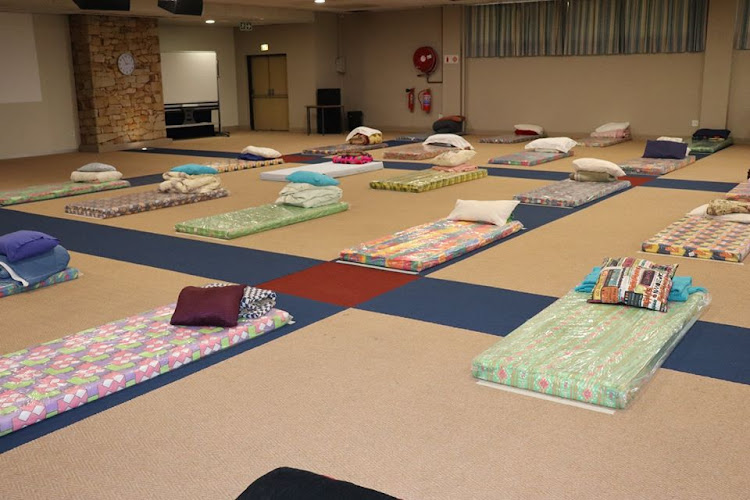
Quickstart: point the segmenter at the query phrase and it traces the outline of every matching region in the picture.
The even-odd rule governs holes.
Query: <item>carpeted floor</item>
[[[416,277],[331,263],[342,248],[447,215],[457,199],[504,199],[553,181],[554,175],[569,171],[573,159],[588,156],[618,161],[642,155],[642,140],[606,148],[575,148],[576,156],[534,167],[498,166],[491,177],[420,194],[370,190],[368,181],[407,172],[394,161],[387,169],[340,179],[350,211],[227,242],[175,234],[175,222],[271,202],[284,184],[259,180],[261,169],[222,174],[229,198],[100,221],[63,214],[69,199],[53,200],[0,209],[0,234],[24,226],[59,234],[83,276],[72,282],[0,300],[0,351],[7,353],[175,301],[181,287],[218,280],[262,284],[280,292],[279,306],[295,315],[295,325],[198,363],[0,438],[2,498],[234,498],[256,478],[279,466],[298,467],[346,480],[405,499],[590,498],[604,494],[616,498],[744,498],[750,486],[746,468],[750,440],[746,399],[750,394],[750,319],[746,313],[749,266],[638,253],[640,243],[691,209],[716,197],[719,186],[686,181],[741,182],[745,177],[750,146],[735,145],[672,174],[576,210],[523,206],[516,213],[528,229],[498,244]],[[475,385],[470,373],[470,359],[572,288],[602,257],[627,255],[680,265],[679,272],[711,290],[713,304],[628,409],[607,415]],[[5,186],[9,188],[68,179],[70,171],[91,160],[114,164],[129,178],[158,173],[180,163],[201,162],[206,158],[166,154],[118,152],[99,155],[78,153],[0,162]],[[172,149],[234,152],[249,144],[269,146],[291,155],[307,147],[343,142],[343,136],[236,132],[232,136],[174,142]],[[523,145],[485,145],[470,136],[482,165],[491,157],[521,150]],[[75,199],[96,199],[114,195],[100,192]],[[152,184],[122,192],[156,189]]]

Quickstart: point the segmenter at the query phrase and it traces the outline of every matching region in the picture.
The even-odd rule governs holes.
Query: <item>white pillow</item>
[[[627,129],[631,124],[628,122],[610,122],[602,125],[595,129],[595,132],[604,132]]]
[[[467,141],[463,138],[457,135],[453,134],[435,134],[428,137],[423,143],[425,145],[438,143],[439,144],[448,144],[459,149],[473,149],[472,145]]]
[[[576,146],[577,142],[567,137],[555,137],[553,138],[542,138],[534,140],[524,146],[526,150],[552,150],[566,153]]]
[[[580,171],[604,172],[614,176],[615,177],[621,177],[627,174],[615,163],[609,161],[593,158],[580,158],[573,161],[573,171]]]
[[[735,222],[747,224],[750,224],[750,214],[741,214],[739,213],[716,216],[708,215],[707,212],[708,204],[704,204],[689,212],[687,215],[692,216],[700,216],[722,221]]]
[[[87,172],[73,171],[71,174],[71,181],[75,182],[96,183],[114,181],[120,180],[123,175],[120,171]]]
[[[240,152],[243,154],[251,154],[265,158],[269,159],[273,159],[281,157],[283,155],[279,152],[271,148],[258,147],[252,146],[247,146]]]
[[[363,126],[359,126],[361,127],[357,127],[350,132],[346,139],[347,144],[356,134],[361,134],[369,137],[373,135],[378,134],[382,135],[382,132],[379,130]]]
[[[515,126],[514,124],[514,129],[519,130],[528,130],[533,131],[540,135],[541,135],[545,132],[544,131],[543,127],[537,125],[529,124],[516,124]]]
[[[682,143],[684,142],[682,138],[678,137],[661,136],[655,140],[660,141],[669,141],[673,142]]]
[[[96,162],[92,162],[94,163],[89,163],[78,168],[77,171],[82,172],[101,172],[116,171],[115,167],[107,164]]]
[[[458,166],[466,163],[476,155],[476,151],[468,149],[463,149],[461,150],[450,150],[442,153],[432,159],[432,164],[440,166]]]
[[[447,218],[453,220],[484,222],[502,226],[506,224],[513,211],[520,202],[518,201],[487,201],[465,200],[458,199],[456,203],[455,207]]]

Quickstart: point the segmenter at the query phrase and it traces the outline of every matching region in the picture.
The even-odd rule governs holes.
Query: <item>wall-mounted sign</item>
[[[460,59],[458,55],[445,55],[444,58],[444,64],[458,64]]]
[[[253,24],[250,22],[240,22],[239,25],[239,29],[240,31],[249,32],[253,30]]]

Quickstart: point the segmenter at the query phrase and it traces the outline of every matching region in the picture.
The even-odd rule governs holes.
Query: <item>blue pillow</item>
[[[340,185],[339,181],[324,174],[306,171],[297,171],[287,176],[286,180],[293,183],[306,183],[318,186],[331,186]]]
[[[239,155],[239,159],[241,160],[248,161],[266,161],[269,159],[264,157],[257,155],[249,153],[243,153]]]
[[[660,141],[648,140],[646,146],[643,156],[643,158],[668,159],[681,159],[685,157],[687,153],[687,144],[670,141]]]
[[[58,239],[44,233],[36,231],[21,230],[1,236],[0,237],[0,254],[4,254],[9,262],[14,262],[38,255],[46,252],[56,247],[59,243]]]
[[[185,173],[189,175],[212,174],[217,174],[218,172],[215,168],[204,165],[194,164],[186,164],[176,167],[172,168],[171,171],[176,172],[181,172]]]

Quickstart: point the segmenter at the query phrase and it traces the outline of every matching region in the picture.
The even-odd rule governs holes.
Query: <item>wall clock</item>
[[[133,56],[131,52],[126,52],[121,54],[118,58],[117,63],[119,71],[124,75],[131,75],[135,68],[135,61]]]

